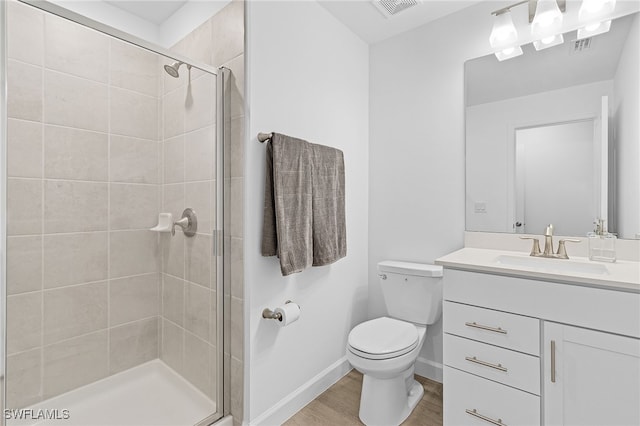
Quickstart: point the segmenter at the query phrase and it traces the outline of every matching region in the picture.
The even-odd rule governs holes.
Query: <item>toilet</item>
[[[359,413],[360,420],[368,426],[382,425],[387,426],[400,424],[409,416],[424,394],[424,390],[421,384],[414,380],[415,362],[423,345],[427,326],[434,323],[440,318],[442,311],[442,279],[443,271],[442,266],[394,261],[384,261],[377,264],[379,278],[388,316],[376,318],[362,323],[353,328],[348,337],[347,350],[347,358],[353,367],[364,375]]]

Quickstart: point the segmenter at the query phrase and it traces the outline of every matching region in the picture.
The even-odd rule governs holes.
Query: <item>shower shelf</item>
[[[158,218],[158,225],[150,229],[151,231],[165,233],[171,233],[173,225],[173,217],[171,213],[159,213]]]

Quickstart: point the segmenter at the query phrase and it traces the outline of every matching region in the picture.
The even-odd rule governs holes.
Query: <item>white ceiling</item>
[[[417,5],[409,8],[389,18],[385,18],[379,10],[373,5],[371,0],[319,0],[319,3],[335,17],[349,28],[367,43],[373,44],[420,26],[480,2],[479,0],[423,0]]]
[[[161,25],[172,15],[186,4],[188,0],[108,0],[104,1],[109,4],[134,15],[156,25]]]
[[[319,4],[366,42],[371,44],[381,41],[412,29],[480,2],[482,0],[422,0],[416,5],[388,18],[384,17],[382,13],[373,5],[372,0],[318,0]],[[154,25],[160,26],[188,3],[197,3],[197,0],[102,0],[106,3]],[[310,1],[308,0],[292,0],[296,1]]]

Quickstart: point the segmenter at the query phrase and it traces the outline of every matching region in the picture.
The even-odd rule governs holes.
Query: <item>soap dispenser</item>
[[[597,219],[594,223],[596,226],[594,231],[587,234],[589,241],[589,259],[593,261],[609,262],[611,263],[616,261],[616,236],[606,231],[603,219]]]

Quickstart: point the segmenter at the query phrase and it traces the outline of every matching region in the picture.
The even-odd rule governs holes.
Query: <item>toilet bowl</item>
[[[351,365],[363,374],[363,380],[359,414],[360,420],[368,426],[384,426],[399,425],[409,416],[424,394],[424,390],[421,384],[414,380],[415,362],[423,345],[427,326],[438,320],[441,313],[442,297],[441,266],[389,261],[378,263],[378,270],[388,315],[363,322],[352,329],[349,335],[346,351],[347,358]]]
[[[402,321],[386,317],[381,317],[358,325],[350,333],[347,348],[347,358],[351,365],[364,375],[359,417],[367,425],[396,425],[402,423],[410,414],[424,394],[423,387],[413,377],[415,362],[423,345],[426,328]]]

